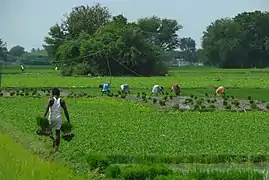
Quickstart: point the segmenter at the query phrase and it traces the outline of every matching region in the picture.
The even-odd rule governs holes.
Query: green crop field
[[[14,137],[18,133],[16,140],[23,145],[12,150],[0,148],[4,157],[8,150],[15,159],[8,162],[1,161],[1,167],[5,164],[9,164],[0,175],[1,179],[8,177],[15,178],[4,175],[14,170],[21,169],[25,161],[30,161],[30,167],[34,166],[36,170],[41,169],[48,173],[51,163],[33,159],[35,155],[30,154],[35,153],[42,157],[45,154],[61,165],[55,167],[55,176],[69,179],[65,175],[71,166],[80,175],[89,174],[96,166],[100,168],[98,172],[109,177],[116,177],[115,173],[118,172],[123,179],[130,179],[131,174],[140,173],[148,174],[141,171],[152,171],[149,164],[158,165],[154,172],[159,175],[184,177],[180,173],[186,170],[193,170],[192,178],[197,179],[202,176],[210,178],[224,176],[228,179],[246,179],[262,179],[268,167],[269,158],[268,154],[269,144],[269,118],[268,111],[258,111],[234,112],[217,110],[212,112],[187,111],[183,112],[151,104],[153,97],[146,96],[147,101],[142,101],[135,99],[137,93],[145,92],[149,94],[153,85],[157,84],[165,86],[165,92],[175,82],[180,83],[184,97],[192,95],[205,98],[205,93],[213,95],[216,87],[222,85],[227,88],[227,94],[243,101],[258,105],[269,102],[268,88],[269,80],[268,75],[269,69],[225,70],[209,68],[174,68],[170,70],[168,77],[150,77],[146,78],[134,77],[63,77],[51,67],[42,68],[38,67],[29,67],[23,75],[14,67],[5,68],[2,79],[3,87],[1,91],[10,93],[14,91],[14,95],[0,97],[0,132]],[[49,98],[46,94],[38,96],[31,95],[32,91],[40,90],[45,92],[44,87],[60,87],[69,110],[75,136],[73,140],[69,142],[62,140],[59,152],[51,152],[51,142],[49,138],[37,136],[35,132],[37,127],[35,118],[40,115],[42,116]],[[128,83],[131,87],[131,95],[127,95],[127,98],[100,96],[98,85],[112,79],[112,90],[116,95],[121,84]],[[11,140],[4,136],[0,136],[0,140],[6,142],[3,147],[13,146]],[[29,139],[40,149],[47,153],[41,153],[29,144]],[[75,93],[84,93],[86,96],[67,96],[71,91]],[[227,174],[218,175],[213,173],[220,173],[220,169],[227,170]],[[41,171],[37,171],[37,178],[43,175]],[[23,161],[21,165],[15,166],[16,161]],[[171,97],[167,102],[172,101],[178,97]],[[236,172],[230,171],[231,165]],[[240,172],[236,170],[242,168],[244,172]],[[211,168],[218,172],[209,171]],[[68,164],[67,168],[61,164]],[[24,173],[27,175],[29,167]],[[98,159],[101,164],[95,163]],[[167,164],[170,170],[165,169]],[[269,109],[269,105],[265,108]]]
[[[78,177],[74,176],[72,170],[66,168],[59,164],[54,163],[43,160],[39,158],[24,150],[22,146],[14,142],[11,138],[4,134],[0,134],[0,174],[0,179],[5,180],[11,180],[16,179],[25,180],[48,179],[69,179],[76,180],[83,179],[82,177]]]

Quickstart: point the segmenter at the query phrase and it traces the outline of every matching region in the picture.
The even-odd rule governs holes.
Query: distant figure
[[[102,94],[101,95],[105,94],[103,93],[109,94],[111,92],[110,89],[110,83],[106,83],[99,85],[99,88],[103,89],[101,90]]]
[[[55,67],[55,71],[58,71],[59,70],[57,66]]]
[[[169,92],[174,92],[175,94],[175,95],[179,96],[181,91],[181,88],[180,87],[177,83],[175,84],[171,87],[171,91]]]
[[[154,85],[152,89],[152,91],[150,95],[154,94],[157,95],[160,93],[162,93],[164,95],[163,89],[165,88],[158,86],[160,85]]]
[[[216,91],[215,95],[221,96],[225,95],[225,90],[223,86],[221,86],[217,88]]]
[[[23,65],[21,64],[20,63],[21,72],[24,72],[24,68],[25,69]]]
[[[120,86],[121,88],[121,93],[128,92],[130,95],[129,86],[128,84],[124,84]]]

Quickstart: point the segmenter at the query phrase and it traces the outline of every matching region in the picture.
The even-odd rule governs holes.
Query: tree
[[[4,59],[4,53],[7,52],[6,43],[3,42],[1,38],[0,39],[0,59]]]
[[[153,17],[142,18],[138,20],[138,24],[140,28],[144,31],[144,34],[149,40],[152,44],[157,45],[169,51],[176,49],[179,45],[179,41],[177,33],[182,27],[176,20],[168,19],[161,19],[155,16],[151,16]]]
[[[57,56],[60,62],[64,62],[64,75],[68,75],[72,74],[83,75],[90,73],[94,75],[110,75],[109,68],[110,65],[112,75],[142,75],[149,76],[153,74],[164,74],[167,70],[161,58],[161,51],[162,49],[149,43],[146,37],[144,37],[143,32],[137,24],[133,23],[127,23],[126,18],[121,15],[113,18],[114,20],[99,30],[91,36],[86,34],[80,35],[80,39],[70,40],[60,47]],[[64,61],[68,58],[74,59],[71,61]],[[78,56],[79,54],[80,58],[73,58]],[[66,55],[71,55],[67,57]]]
[[[70,38],[76,38],[81,32],[85,32],[90,35],[94,34],[98,29],[104,26],[109,22],[111,17],[110,13],[106,7],[102,6],[98,3],[96,5],[92,6],[85,5],[75,7],[69,15],[66,15],[66,19],[63,23],[63,26],[67,33]]]
[[[45,44],[43,46],[48,53],[48,55],[52,58],[54,58],[56,54],[57,50],[57,49],[64,41],[66,37],[66,34],[62,28],[61,25],[57,24],[55,24],[55,25],[51,27],[48,34],[50,35],[44,38],[46,39],[44,40]]]
[[[9,54],[16,57],[20,57],[21,55],[25,53],[25,51],[24,47],[18,45],[13,47],[9,50]]]
[[[267,39],[269,36],[269,13],[265,12],[255,11],[256,12],[241,13],[233,18],[228,18],[216,20],[216,21],[209,25],[204,33],[202,40],[203,53],[204,57],[203,59],[204,63],[220,67],[227,68],[236,68],[265,67],[269,65],[268,59],[269,55],[266,50],[267,44]]]
[[[187,37],[183,37],[185,38],[180,38],[179,42],[179,46],[181,51],[181,58],[185,60],[186,61],[193,63],[198,61],[196,51],[196,45],[195,40],[191,39],[193,38]]]
[[[38,49],[32,48],[32,50],[35,49],[35,51],[27,52],[26,52],[22,55],[20,60],[21,62],[22,63],[26,65],[49,65],[51,64],[51,60],[46,51],[47,50],[41,49],[42,50]]]

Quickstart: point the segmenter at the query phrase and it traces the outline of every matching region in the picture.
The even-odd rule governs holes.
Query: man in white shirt
[[[128,84],[124,84],[120,86],[121,88],[121,93],[128,92],[130,95],[129,86]]]
[[[154,94],[157,95],[160,93],[162,93],[164,95],[163,89],[165,89],[163,87],[158,85],[154,85],[152,89],[152,91],[150,95]]]

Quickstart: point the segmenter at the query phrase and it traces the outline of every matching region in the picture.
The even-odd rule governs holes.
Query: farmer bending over
[[[171,88],[170,94],[172,92],[176,93],[174,94],[178,96],[179,94],[180,96],[181,89],[179,85],[178,84],[174,84]]]
[[[225,90],[223,86],[221,86],[217,88],[216,91],[215,95],[221,96],[225,95]]]
[[[160,85],[154,85],[152,89],[152,91],[150,95],[154,94],[157,95],[160,93],[162,93],[164,95],[163,89],[165,88],[158,86]]]
[[[130,95],[129,86],[128,84],[124,84],[120,86],[121,88],[121,93],[128,92]]]
[[[54,148],[56,144],[56,149],[58,149],[60,144],[60,131],[62,123],[62,109],[64,110],[64,114],[69,124],[70,122],[70,120],[68,111],[64,100],[60,98],[60,90],[57,88],[53,88],[52,90],[52,94],[53,98],[51,99],[50,99],[45,112],[44,117],[46,117],[49,111],[49,116],[48,118],[50,125],[51,130],[55,128],[56,134],[56,138],[55,140],[52,133],[51,136],[50,136],[53,141],[53,146]]]
[[[99,85],[99,88],[103,89],[101,90],[102,94],[101,95],[105,94],[103,93],[108,93],[106,94],[110,93],[110,83],[106,83]]]

